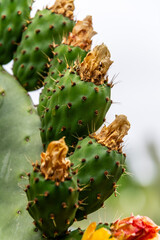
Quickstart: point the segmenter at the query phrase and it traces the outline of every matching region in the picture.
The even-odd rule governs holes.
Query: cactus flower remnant
[[[134,216],[132,215],[131,217],[125,218],[121,220],[117,220],[116,222],[112,224],[110,229],[112,233],[112,237],[113,236],[118,240],[156,240],[160,239],[160,235],[158,233],[160,230],[160,226],[157,226],[149,217],[143,216],[138,216],[140,215]]]

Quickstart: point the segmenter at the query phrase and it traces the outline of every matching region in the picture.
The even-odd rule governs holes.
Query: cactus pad
[[[64,15],[54,13],[51,9],[45,9],[41,11],[38,11],[33,19],[32,18],[29,25],[23,34],[21,44],[18,46],[17,51],[14,56],[14,63],[13,70],[14,74],[23,87],[29,91],[37,89],[43,85],[43,78],[46,74],[48,63],[48,59],[52,57],[53,42],[57,44],[61,43],[63,36],[67,35],[72,29],[74,25],[74,21],[68,18],[63,16]]]
[[[42,91],[40,98],[38,109],[38,114],[41,116],[47,103],[48,98],[52,95],[52,92],[55,88],[55,82],[58,77],[62,75],[64,70],[69,66],[73,67],[74,66],[76,62],[81,63],[84,59],[87,53],[90,49],[92,41],[91,39],[96,32],[94,31],[93,30],[92,22],[92,18],[91,16],[87,16],[83,21],[77,21],[73,29],[69,34],[68,38],[64,38],[63,40],[63,44],[62,44],[54,49],[53,54],[53,58],[50,64],[48,75],[44,82],[44,88]]]
[[[52,96],[48,97],[48,100],[46,106],[44,106],[44,114],[41,115],[41,120],[42,124],[41,133],[42,141],[45,148],[50,141],[59,139],[63,136],[66,136],[66,142],[70,147],[74,147],[80,137],[84,137],[93,132],[97,130],[102,124],[104,120],[106,114],[111,104],[110,96],[110,92],[111,88],[106,79],[104,75],[105,75],[111,63],[109,51],[106,46],[102,45],[95,47],[92,51],[88,53],[83,62],[74,67],[78,69],[76,71],[72,68],[67,70],[63,75],[55,80],[55,85],[52,91]],[[83,72],[81,69],[82,66]]]
[[[42,150],[41,147],[41,143],[38,130],[40,123],[39,119],[35,112],[30,99],[26,92],[13,77],[8,74],[4,70],[0,69],[0,137],[1,135],[0,142],[0,193],[1,197],[0,204],[0,239],[11,240],[32,240],[37,240],[41,239],[39,234],[35,232],[35,228],[32,223],[32,220],[26,210],[27,199],[26,198],[23,189],[26,182],[26,174],[31,168],[31,161],[37,158]]]
[[[68,66],[73,66],[75,62],[78,59],[79,62],[83,61],[84,57],[86,56],[87,52],[78,47],[69,46],[67,45],[61,44],[61,45],[55,48],[53,54],[53,59],[50,64],[49,73],[47,78],[45,79],[44,84],[45,85],[40,96],[40,98],[38,108],[38,113],[40,116],[43,115],[45,108],[45,107],[47,104],[48,98],[53,94],[53,90],[55,90],[56,86],[56,79],[57,81],[63,72],[67,67]]]
[[[126,135],[130,125],[125,116],[121,115],[116,118],[116,119],[112,124],[107,127],[102,128],[101,133],[97,135],[93,134],[95,137],[88,137],[78,142],[76,149],[74,153],[70,158],[70,159],[74,165],[72,169],[75,174],[77,174],[77,179],[79,186],[81,189],[79,196],[79,202],[80,206],[77,211],[76,216],[77,220],[81,220],[87,216],[87,214],[91,213],[95,211],[101,207],[106,199],[115,191],[116,193],[116,184],[118,180],[122,174],[124,170],[125,155],[121,151],[121,146],[122,138]]]
[[[42,126],[41,131],[41,135],[43,144],[47,147],[48,143],[52,140],[57,140],[66,135],[66,143],[70,146],[75,145],[79,137],[83,137],[97,130],[102,124],[105,117],[106,113],[109,108],[111,103],[110,96],[110,87],[106,85],[102,85],[97,87],[94,83],[81,81],[80,77],[74,72],[67,70],[64,76],[60,78],[57,82],[56,87],[50,99],[48,100],[44,115],[41,116]]]
[[[75,216],[78,204],[78,195],[79,195],[77,187],[76,178],[70,175],[69,170],[70,165],[70,161],[65,158],[68,148],[65,144],[64,137],[58,141],[54,141],[49,144],[46,153],[41,153],[41,166],[37,164],[33,164],[33,172],[29,176],[29,185],[27,185],[26,190],[28,201],[27,209],[35,221],[35,225],[42,231],[44,236],[51,237],[55,238],[60,235],[63,235],[70,225],[73,223]]]
[[[30,9],[30,5],[32,2],[32,0],[1,0],[0,3],[0,65],[5,64],[12,60],[14,51],[16,50],[17,46],[21,39],[22,33],[22,31],[27,23],[28,18],[29,20]]]

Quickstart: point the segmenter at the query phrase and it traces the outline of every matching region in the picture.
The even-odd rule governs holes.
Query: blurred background
[[[124,151],[127,155],[126,163],[127,165],[127,173],[118,183],[118,190],[117,197],[111,196],[106,202],[104,208],[88,216],[88,219],[74,225],[84,227],[94,220],[98,222],[104,221],[111,222],[119,218],[128,216],[132,213],[135,215],[147,215],[160,225],[160,123],[160,0],[101,0],[97,1],[93,0],[75,0],[75,20],[82,20],[87,15],[92,15],[94,29],[98,34],[93,39],[93,47],[104,42],[108,47],[111,53],[113,63],[108,73],[110,81],[113,80],[114,86],[112,89],[112,97],[113,103],[106,117],[106,123],[107,125],[113,121],[116,114],[125,114],[132,125],[128,135],[124,138]],[[41,9],[47,5],[51,6],[55,0],[36,0],[33,6],[32,15],[33,17],[37,9]],[[34,103],[38,104],[40,90],[30,93]],[[12,71],[12,62],[4,67],[11,73]]]

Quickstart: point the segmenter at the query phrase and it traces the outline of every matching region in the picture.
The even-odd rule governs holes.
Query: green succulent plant
[[[125,156],[122,151],[122,140],[129,130],[130,124],[124,115],[118,116],[114,122],[97,134],[96,132],[104,123],[106,114],[111,105],[111,91],[112,85],[108,80],[108,69],[112,63],[110,52],[104,43],[91,50],[92,37],[95,33],[92,26],[92,17],[88,16],[82,21],[73,21],[74,0],[56,0],[53,6],[37,12],[32,19],[29,14],[31,9],[32,0],[0,0],[0,65],[5,64],[14,58],[13,69],[13,75],[8,73],[0,66],[0,240],[39,240],[43,239],[68,240],[80,240],[84,231],[80,229],[70,231],[69,227],[76,221],[84,219],[86,215],[98,210],[106,199],[116,190],[116,183],[124,171]],[[39,100],[38,108],[35,107],[27,91],[31,91],[43,86]]]

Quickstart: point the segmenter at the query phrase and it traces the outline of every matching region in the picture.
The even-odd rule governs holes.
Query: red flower
[[[111,225],[111,229],[112,235],[113,236],[119,240],[149,240],[157,237],[158,240],[158,232],[160,229],[160,227],[155,224],[150,218],[143,216],[138,216],[140,215],[136,216],[133,216],[126,218],[122,220],[118,220],[114,223]]]

